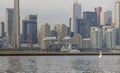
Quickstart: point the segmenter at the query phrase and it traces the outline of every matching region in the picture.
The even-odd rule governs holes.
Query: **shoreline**
[[[2,51],[1,53],[0,51],[0,56],[80,56],[93,55],[99,55],[99,52],[86,52],[74,53],[60,52],[20,52],[14,51],[10,52],[12,51],[6,52]],[[104,52],[101,54],[106,55],[120,55],[120,52],[112,53],[114,52]]]

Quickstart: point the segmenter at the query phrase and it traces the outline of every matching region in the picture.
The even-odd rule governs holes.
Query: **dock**
[[[26,52],[22,51],[24,52],[19,51],[21,52],[17,51],[2,51],[1,53],[0,51],[0,56],[78,56],[91,55],[99,55],[99,52],[85,52],[75,53],[61,52]],[[103,55],[120,55],[120,52],[114,52],[116,53],[110,52],[103,52]]]

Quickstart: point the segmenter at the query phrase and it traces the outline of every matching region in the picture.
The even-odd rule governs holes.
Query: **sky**
[[[37,25],[40,25],[44,23],[55,24],[61,24],[63,23],[68,25],[70,12],[70,7],[72,4],[73,2],[74,4],[74,0],[20,0],[20,7],[21,19],[23,19],[25,15],[33,14],[37,14],[38,16],[38,22],[39,24]],[[94,11],[94,7],[96,7],[101,6],[103,9],[103,11],[110,10],[112,10],[114,13],[114,4],[116,0],[79,0],[79,3],[83,4],[82,5],[82,12],[85,11]],[[15,0],[0,0],[0,21],[3,21],[1,20],[5,21],[5,10],[6,8],[10,8],[13,7],[14,1]]]

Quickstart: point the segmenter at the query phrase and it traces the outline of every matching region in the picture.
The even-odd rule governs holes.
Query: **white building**
[[[91,48],[96,49],[101,49],[102,47],[102,30],[100,28],[96,27],[91,27],[90,39],[91,43]]]
[[[116,23],[115,27],[118,28],[120,27],[120,0],[116,1],[118,2],[115,2],[115,23]]]
[[[105,34],[105,39],[106,47],[107,49],[111,49],[115,48],[116,38],[116,34],[114,29],[110,29],[106,31]]]
[[[73,33],[77,34],[77,20],[81,18],[82,9],[81,8],[81,4],[78,3],[78,2],[74,2],[76,3],[72,4],[71,11],[70,10],[71,23],[71,32],[75,32]]]

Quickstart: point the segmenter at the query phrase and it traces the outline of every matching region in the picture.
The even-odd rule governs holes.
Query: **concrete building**
[[[90,38],[84,38],[83,41],[83,48],[86,49],[90,49],[91,48],[90,45]]]
[[[97,7],[96,6],[95,11],[97,14],[97,23],[100,24],[100,14],[102,10],[102,7]]]
[[[6,11],[6,38],[8,43],[11,44],[12,38],[12,32],[13,20],[13,8],[7,8]]]
[[[20,14],[19,11],[20,13],[19,8],[20,10],[19,5],[19,0],[14,0],[14,9],[13,20],[12,33],[12,48],[19,48],[20,46]]]
[[[4,38],[5,36],[5,26],[4,22],[0,22],[0,38]]]
[[[28,15],[29,18],[28,19],[25,19],[22,21],[22,43],[31,43],[31,44],[36,44],[38,39],[37,39],[37,15]],[[33,16],[33,18],[31,16]],[[35,19],[34,18],[35,18]]]
[[[44,23],[46,24],[41,25],[39,37],[39,41],[41,49],[46,49],[45,43],[46,44],[44,40],[45,37],[50,37],[50,25],[48,23]]]
[[[120,27],[120,0],[119,0],[115,2],[115,23],[116,23],[115,27],[118,28]]]
[[[71,27],[71,32],[74,32],[74,34],[77,34],[77,29],[76,31],[77,25],[77,20],[81,18],[82,9],[81,8],[81,4],[77,3],[79,2],[74,2],[74,4],[72,4],[70,14],[70,19],[71,17],[70,21],[71,19],[71,25],[70,23]]]
[[[111,25],[112,23],[112,11],[107,11],[105,12],[101,12],[101,16],[100,23],[102,25]]]
[[[116,44],[116,33],[114,29],[110,29],[106,31],[105,34],[105,40],[106,48],[109,49],[114,49]]]
[[[57,36],[58,38],[62,38],[66,36],[67,36],[68,32],[67,29],[68,31],[68,27],[64,24],[59,25],[61,24],[59,24],[55,26],[56,28]]]
[[[77,34],[73,36],[72,40],[72,44],[76,45],[78,47],[75,49],[78,49],[82,48],[82,36],[79,34]]]
[[[102,30],[98,27],[91,27],[90,39],[91,43],[91,48],[94,49],[102,49]]]

